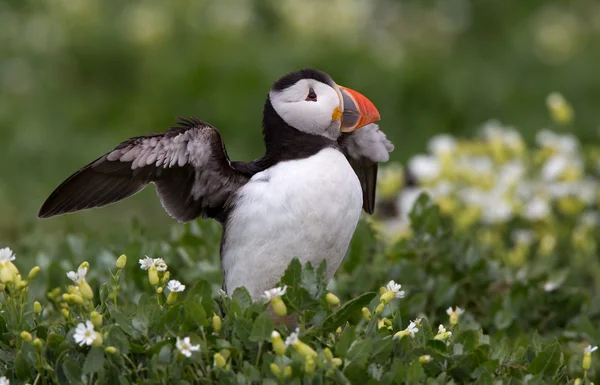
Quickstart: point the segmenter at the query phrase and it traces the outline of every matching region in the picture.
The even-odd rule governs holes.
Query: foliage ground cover
[[[201,383],[248,384],[354,383],[381,384],[537,384],[592,383],[598,376],[600,361],[593,355],[600,337],[599,257],[598,182],[600,148],[592,144],[580,144],[575,137],[542,130],[536,146],[529,148],[515,130],[489,123],[477,139],[433,138],[428,153],[411,159],[406,171],[392,167],[381,173],[379,218],[361,221],[344,262],[329,285],[323,281],[324,266],[302,266],[296,260],[291,263],[277,288],[266,293],[264,300],[253,302],[245,289],[237,289],[230,298],[220,291],[219,229],[216,223],[200,222],[174,226],[168,239],[153,239],[139,223],[112,244],[91,235],[74,234],[60,240],[32,232],[0,252],[0,380],[0,384],[78,384],[87,383],[192,384]],[[572,122],[564,100],[551,110],[559,126]],[[297,329],[276,321],[291,314],[297,315]],[[409,185],[402,187],[402,172],[408,174]]]

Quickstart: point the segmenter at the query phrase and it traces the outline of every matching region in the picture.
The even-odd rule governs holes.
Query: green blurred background
[[[381,126],[397,147],[392,159],[402,161],[424,149],[426,139],[439,132],[469,136],[487,119],[497,118],[518,128],[529,141],[537,130],[550,125],[544,99],[551,91],[561,91],[576,109],[576,132],[583,141],[596,137],[599,125],[597,107],[600,96],[600,3],[596,0],[565,1],[533,0],[461,0],[415,1],[371,0],[289,0],[147,1],[125,2],[114,0],[1,0],[0,5],[0,245],[30,233],[61,234],[74,230],[109,234],[127,230],[133,218],[139,218],[158,235],[166,233],[173,220],[165,214],[151,189],[112,207],[38,222],[36,211],[55,186],[74,171],[128,137],[163,131],[173,124],[175,116],[197,116],[220,129],[232,160],[248,160],[262,155],[260,126],[263,103],[271,84],[283,74],[304,67],[315,67],[329,73],[339,83],[361,91],[375,103],[382,116]]]

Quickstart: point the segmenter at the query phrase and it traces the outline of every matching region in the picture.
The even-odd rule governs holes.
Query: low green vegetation
[[[361,221],[347,259],[328,287],[322,280],[324,267],[302,266],[294,259],[281,280],[280,290],[269,293],[270,300],[252,302],[246,290],[240,288],[229,298],[220,291],[220,272],[218,268],[218,227],[211,223],[176,225],[169,240],[161,241],[146,238],[140,228],[132,228],[128,244],[105,247],[75,236],[43,246],[27,239],[15,248],[16,258],[9,263],[9,250],[3,250],[0,314],[0,371],[13,383],[37,383],[184,384],[191,383],[345,383],[510,384],[589,383],[600,369],[599,360],[593,358],[593,343],[599,340],[600,304],[576,269],[550,290],[546,284],[553,273],[537,262],[519,270],[494,257],[494,251],[456,230],[453,221],[441,216],[439,207],[423,194],[416,202],[410,215],[411,235],[387,245],[370,225]],[[298,330],[279,323],[279,316],[297,314]],[[39,266],[27,273],[36,262]]]

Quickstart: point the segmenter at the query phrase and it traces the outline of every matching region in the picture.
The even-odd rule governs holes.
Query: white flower
[[[453,314],[454,313],[458,315],[460,315],[464,313],[464,309],[461,308],[457,306],[456,309],[454,309],[451,307],[449,307],[446,311],[446,312],[449,316]],[[442,327],[443,327],[443,325],[439,325]]]
[[[286,338],[285,343],[286,346],[295,345],[299,342],[298,333],[299,335],[299,328],[296,328],[295,332],[293,332]]]
[[[584,353],[586,354],[590,354],[594,352],[598,349],[598,346],[593,346],[589,345],[584,349]]]
[[[535,234],[532,230],[524,229],[516,229],[518,230],[514,230],[511,234],[511,238],[514,243],[521,245],[531,245],[535,238]]]
[[[276,338],[280,338],[280,334],[275,330],[273,330],[271,334],[271,338],[275,339]]]
[[[192,345],[189,337],[184,337],[186,338],[180,339],[178,336],[177,339],[176,346],[180,353],[187,357],[191,357],[193,351],[199,351],[201,346],[197,345]]]
[[[81,281],[85,281],[85,279],[87,272],[87,267],[80,267],[77,272],[71,271],[67,273],[67,277],[76,283],[78,283]]]
[[[1,249],[0,250],[0,263],[4,263],[9,262],[15,260],[15,256],[13,252],[10,248],[6,247]]]
[[[543,287],[544,291],[549,292],[556,290],[559,286],[560,287],[561,282],[551,281],[547,281],[549,282],[544,283]]]
[[[167,264],[165,262],[162,258],[157,258],[153,260],[154,265],[158,271],[166,271],[168,268]]]
[[[3,376],[1,377],[0,378],[0,385],[10,385],[10,381],[6,378],[8,377]]]
[[[442,135],[437,135],[430,139],[428,144],[428,148],[430,152],[436,155],[439,155],[451,153],[456,147],[456,140],[453,136],[446,134],[440,134]]]
[[[409,333],[411,338],[414,338],[415,334],[420,330],[415,326],[417,326],[415,322],[411,321],[407,328],[405,330]]]
[[[444,324],[440,324],[438,328],[438,334],[445,333],[447,332],[446,328],[442,325]]]
[[[533,221],[544,219],[550,215],[551,211],[548,201],[540,197],[534,197],[526,206],[524,210],[523,215],[526,219]]]
[[[432,361],[432,356],[430,355],[424,355],[420,357],[420,361],[423,363],[428,363]]]
[[[557,152],[562,153],[574,153],[578,150],[579,144],[577,138],[573,135],[559,135],[549,130],[541,130],[536,136],[536,140],[539,146],[549,148]]]
[[[405,291],[401,291],[401,284],[397,284],[394,280],[392,280],[387,284],[386,288],[389,292],[390,291],[394,292],[394,297],[397,298],[404,298],[405,294]]]
[[[436,158],[432,156],[422,155],[417,155],[410,159],[408,166],[411,173],[415,176],[417,180],[425,182],[435,179],[440,175],[441,171],[441,167]]]
[[[146,258],[140,259],[139,258],[140,268],[143,270],[147,270],[154,265],[154,260],[151,258],[147,256],[144,257]]]
[[[275,288],[268,290],[264,292],[263,297],[266,301],[269,301],[276,297],[280,297],[284,295],[286,293],[287,287],[287,286],[282,287],[284,288]]]
[[[91,321],[87,320],[85,324],[83,323],[79,323],[76,328],[75,332],[74,337],[75,342],[79,344],[79,346],[88,345],[92,345],[96,337],[96,333],[93,325]]]
[[[185,289],[185,285],[182,285],[179,281],[175,280],[170,280],[167,285],[167,288],[172,292],[183,292]]]

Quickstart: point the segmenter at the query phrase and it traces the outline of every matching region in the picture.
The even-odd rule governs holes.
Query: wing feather
[[[167,212],[179,221],[185,222],[201,217],[217,217],[224,207],[231,194],[248,180],[249,176],[232,167],[218,131],[213,127],[195,118],[185,119],[179,118],[178,125],[161,134],[132,138],[118,145],[115,149],[87,165],[75,173],[56,188],[40,209],[38,216],[42,218],[103,206],[119,201],[135,194],[151,183],[155,184],[161,203]]]

